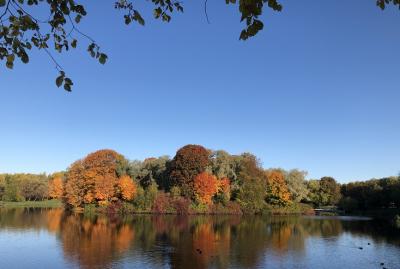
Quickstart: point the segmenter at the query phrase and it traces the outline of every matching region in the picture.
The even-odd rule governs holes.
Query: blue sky
[[[265,167],[300,168],[309,171],[309,179],[330,175],[342,182],[394,175],[400,171],[400,78],[399,73],[400,11],[393,7],[383,12],[375,6],[375,1],[347,1],[345,6],[341,1],[282,1],[285,10],[279,14],[268,10],[262,17],[266,27],[254,38],[245,42],[238,40],[241,27],[237,6],[227,6],[223,0],[208,2],[208,12],[211,24],[207,24],[203,11],[203,1],[190,1],[185,4],[185,13],[177,16],[168,24],[152,20],[149,12],[143,12],[147,22],[145,27],[123,25],[122,15],[113,10],[112,0],[87,3],[88,17],[82,21],[81,30],[95,38],[109,57],[109,61],[104,67],[91,59],[85,51],[85,39],[78,45],[79,49],[64,55],[55,55],[75,83],[72,94],[55,87],[54,80],[57,73],[49,60],[43,52],[33,53],[30,65],[17,64],[12,72],[1,66],[0,117],[0,172],[50,172],[66,169],[70,163],[97,149],[110,148],[117,150],[130,159],[141,159],[152,156],[168,155],[173,156],[178,148],[189,143],[201,144],[212,149],[224,149],[233,154],[252,152],[260,158]]]

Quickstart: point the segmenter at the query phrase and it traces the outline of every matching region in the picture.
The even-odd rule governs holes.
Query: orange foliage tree
[[[125,175],[119,179],[118,185],[120,193],[122,199],[127,201],[131,201],[134,197],[136,193],[137,189],[136,185],[132,179],[129,176]]]
[[[49,197],[54,199],[58,199],[62,198],[63,194],[63,181],[61,177],[57,176],[55,177],[49,181],[48,186],[48,191]]]
[[[117,199],[119,178],[118,177],[118,173],[121,169],[121,164],[125,163],[124,157],[118,153],[112,150],[100,150],[90,154],[85,158],[74,163],[69,169],[66,177],[65,190],[65,199],[66,204],[75,207],[81,207],[83,204],[95,202],[101,204],[105,204],[112,200]]]
[[[194,192],[196,199],[200,202],[208,205],[212,203],[212,198],[218,191],[218,182],[217,178],[213,175],[206,172],[202,172],[195,177],[194,182]]]
[[[281,205],[287,205],[290,201],[290,193],[288,189],[287,185],[285,181],[284,175],[280,170],[274,169],[275,170],[266,171],[267,187],[267,201],[272,204]]]

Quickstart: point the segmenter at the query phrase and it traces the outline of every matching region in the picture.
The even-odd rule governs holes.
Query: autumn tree
[[[194,178],[199,174],[205,171],[209,163],[209,156],[210,152],[202,146],[198,145],[186,145],[177,151],[176,155],[170,164],[169,170],[169,174],[170,186],[179,186],[183,195],[189,198],[194,198],[193,184]]]
[[[203,172],[199,174],[194,178],[194,192],[196,200],[200,202],[201,203],[209,205],[212,203],[212,198],[218,191],[218,182],[217,178],[213,175],[206,172]]]
[[[120,166],[124,163],[124,157],[118,153],[112,150],[100,150],[90,154],[85,158],[74,163],[67,172],[65,187],[65,200],[67,204],[75,207],[79,207],[86,203],[91,203],[95,202],[101,204],[106,204],[114,198],[116,199],[118,183],[118,171],[121,171]]]
[[[221,202],[224,204],[225,204],[229,201],[231,197],[230,193],[231,189],[231,186],[229,178],[223,178],[219,180],[218,181],[218,191],[216,197],[215,196],[216,201]]]
[[[290,201],[290,194],[288,188],[286,184],[284,175],[282,171],[277,169],[273,169],[273,170],[266,171],[267,189],[267,202],[271,204],[285,206],[283,205],[287,205]]]
[[[122,199],[126,201],[131,201],[134,197],[136,193],[137,190],[136,185],[132,179],[127,175],[124,175],[119,179],[118,184],[119,189],[120,193]]]
[[[63,181],[61,177],[60,176],[56,176],[48,182],[48,193],[50,198],[57,199],[61,199],[63,195]]]

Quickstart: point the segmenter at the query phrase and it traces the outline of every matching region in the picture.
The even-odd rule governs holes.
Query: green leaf
[[[80,21],[82,17],[79,13],[75,18],[75,21],[76,23],[80,23]]]
[[[56,82],[57,87],[60,87],[62,84],[64,80],[64,76],[63,75],[59,75],[61,76],[57,77]]]
[[[69,84],[64,84],[64,89],[69,92],[71,92],[71,85]]]
[[[71,79],[69,78],[65,78],[65,84],[72,85],[73,85],[73,83]]]
[[[74,48],[78,47],[77,46],[77,40],[75,39],[71,42],[71,46]]]
[[[106,54],[102,53],[101,53],[99,57],[99,61],[101,64],[105,64],[108,57]]]
[[[29,56],[24,52],[21,56],[21,61],[26,64],[29,62]]]
[[[2,7],[6,5],[6,0],[0,0],[0,7]]]

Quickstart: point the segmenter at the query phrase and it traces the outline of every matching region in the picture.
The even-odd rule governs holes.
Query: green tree
[[[330,177],[324,177],[320,179],[320,184],[321,192],[322,192],[327,196],[328,202],[327,200],[327,205],[335,205],[340,201],[341,195],[340,188],[340,184],[338,184],[334,178]]]
[[[168,180],[167,165],[170,160],[169,156],[162,156],[158,158],[146,158],[143,162],[139,161],[134,161],[130,163],[128,171],[129,175],[141,184],[145,188],[154,183],[155,183],[163,189],[168,189]]]
[[[232,181],[230,182],[235,182],[237,179],[237,166],[238,162],[235,160],[236,158],[225,151],[221,150],[216,151],[212,152],[211,157],[211,171],[216,177],[220,179],[223,178],[228,178]]]
[[[244,212],[249,213],[257,213],[261,211],[266,205],[265,201],[266,187],[266,179],[265,174],[257,158],[253,155],[246,153],[242,155],[242,160],[240,164],[240,169],[238,175],[238,180],[240,183],[240,187],[235,197]]]
[[[314,203],[315,205],[320,206],[337,205],[341,198],[341,188],[334,178],[330,177],[324,177],[319,180],[311,180],[308,182],[309,196],[310,201]]]
[[[18,183],[16,180],[15,181],[11,175],[6,175],[5,180],[6,181],[5,188],[3,196],[3,200],[6,201],[16,202],[23,201],[24,199],[24,197],[22,196],[18,187]]]
[[[321,187],[320,180],[310,180],[307,185],[309,190],[309,198],[308,198],[314,205],[318,206],[322,206],[329,205],[329,198],[328,194],[322,191]]]
[[[309,192],[306,182],[305,177],[307,174],[307,172],[296,169],[293,169],[286,173],[285,174],[285,180],[292,198],[295,202],[300,202],[303,200],[307,199]]]
[[[6,184],[6,175],[4,174],[0,174],[0,200],[4,199],[3,198],[4,193]]]
[[[19,183],[19,190],[20,194],[24,197],[25,200],[32,201],[42,200],[48,197],[48,188],[47,179],[31,178],[23,178]]]

